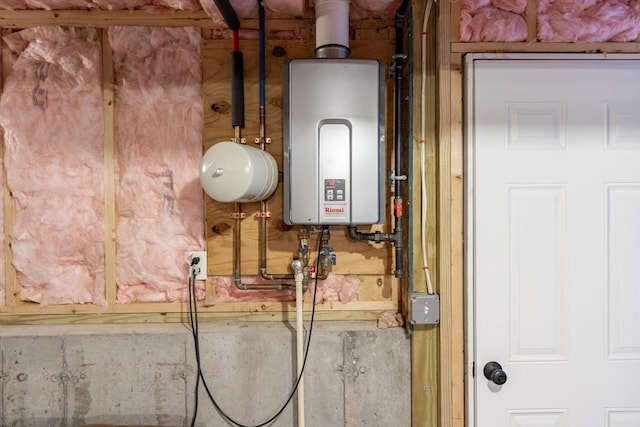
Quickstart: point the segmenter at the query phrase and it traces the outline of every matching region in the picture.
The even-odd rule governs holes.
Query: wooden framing
[[[202,12],[173,12],[149,14],[144,11],[0,11],[0,24],[5,34],[17,29],[41,25],[90,26],[100,28],[103,54],[103,104],[105,123],[104,139],[106,306],[75,304],[44,307],[19,300],[20,287],[11,263],[10,239],[6,239],[7,305],[0,308],[0,324],[49,323],[110,323],[183,321],[187,307],[182,303],[140,303],[118,304],[116,300],[115,271],[115,238],[116,226],[113,128],[114,122],[114,75],[107,30],[114,25],[171,26],[197,26],[202,28],[203,42],[203,96],[205,115],[205,149],[216,141],[227,139],[233,134],[228,115],[215,113],[209,106],[215,103],[230,103],[229,61],[230,41],[213,39],[223,28],[217,26]],[[392,251],[389,245],[350,242],[343,233],[334,232],[331,243],[337,250],[338,264],[334,270],[335,274],[357,274],[362,280],[359,300],[350,303],[328,302],[316,306],[316,318],[326,320],[375,320],[384,312],[396,313],[399,309],[399,283],[392,275]],[[309,17],[298,19],[280,19],[276,17],[267,22],[269,31],[295,31],[303,36],[303,40],[267,41],[267,136],[271,138],[275,157],[281,157],[282,131],[281,107],[283,64],[288,58],[313,57],[314,42],[309,40],[314,20]],[[272,320],[289,320],[294,310],[293,302],[260,301],[216,303],[215,298],[198,307],[201,319]],[[376,58],[389,63],[393,53],[393,22],[384,20],[352,22],[351,57]],[[275,273],[285,272],[297,247],[297,231],[281,225],[280,193],[269,202],[273,217],[269,222],[268,260]],[[207,235],[209,243],[209,275],[231,275],[231,242],[228,235],[219,235],[211,231],[224,221],[226,208],[207,198]],[[242,39],[241,45],[245,58],[245,87],[247,119],[244,134],[252,140],[257,134],[258,126],[257,41]],[[257,207],[247,205],[248,217],[243,225],[243,274],[257,274],[257,226],[253,214]],[[5,188],[5,230],[11,230],[13,218],[12,198]],[[11,69],[11,55],[7,50],[3,56],[3,76],[7,76]],[[243,29],[257,29],[257,19],[243,20]],[[388,119],[391,124],[393,101],[390,91],[388,98]],[[276,46],[285,52],[284,56],[270,54]],[[305,316],[310,317],[311,305],[308,301],[305,306]],[[391,140],[392,128],[388,126],[387,140]],[[208,291],[212,290],[209,279]],[[392,90],[391,80],[388,89]]]
[[[465,422],[464,373],[463,214],[463,169],[464,147],[463,141],[462,58],[467,52],[583,52],[640,53],[640,41],[628,43],[536,43],[535,0],[529,0],[526,12],[528,35],[526,43],[464,43],[458,41],[460,2],[435,2],[432,12],[431,34],[428,91],[435,93],[429,125],[434,141],[427,151],[428,186],[438,190],[430,193],[430,204],[437,209],[428,217],[429,253],[433,279],[441,299],[441,321],[438,327],[417,326],[412,332],[412,426],[437,427],[463,427]],[[185,304],[156,303],[119,305],[115,303],[115,289],[107,292],[108,308],[85,305],[61,306],[42,308],[32,304],[20,304],[15,301],[15,284],[7,289],[8,306],[0,309],[0,324],[51,323],[76,323],[185,322]],[[175,12],[150,15],[144,12],[112,11],[0,11],[0,23],[5,35],[9,29],[41,25],[92,26],[102,28],[117,25],[200,26],[206,39],[219,29],[203,12]],[[399,295],[388,290],[398,288],[398,283],[390,277],[387,260],[377,260],[372,274],[367,275],[367,299],[346,305],[337,303],[318,305],[317,318],[321,320],[376,320],[382,311],[397,311]],[[293,304],[289,302],[238,302],[199,308],[202,320],[288,320],[292,318]],[[350,23],[355,35],[354,54],[366,57],[386,57],[394,33],[392,21],[369,20]],[[109,54],[105,49],[103,76],[105,123],[105,181],[113,183],[112,149],[113,93]],[[267,22],[272,30],[297,30],[308,40],[314,23],[310,15],[300,19],[273,18]],[[270,58],[269,97],[271,110],[268,127],[277,123],[278,86],[280,59]],[[115,249],[112,245],[115,226],[111,188],[107,189],[106,252],[108,264],[115,258]],[[224,41],[206,41],[205,53],[222,75],[226,66]],[[346,258],[358,273],[370,267],[361,262],[372,253],[360,246],[347,245]],[[309,40],[280,42],[291,57],[310,56]],[[425,0],[415,0],[412,7],[414,35],[421,26]],[[204,89],[210,99],[231,98],[223,89],[224,85]],[[228,130],[222,126],[204,136],[208,145],[228,134]],[[11,227],[13,212],[9,195],[5,188],[5,227]],[[210,264],[210,274],[228,273],[229,259]],[[274,228],[271,224],[270,234],[291,243],[290,230]],[[276,249],[275,268],[282,268],[288,257]],[[419,255],[416,250],[411,256],[413,261],[413,277],[419,276]],[[251,269],[256,263],[251,244],[244,265]],[[7,273],[12,276],[9,241],[5,241]],[[11,68],[7,52],[3,52],[3,79]],[[243,20],[243,28],[257,29],[257,19]],[[251,58],[255,53],[255,45],[242,41],[243,48],[248,46]],[[208,215],[218,215],[220,208],[209,204]],[[414,222],[413,241],[419,241],[419,225]],[[419,210],[419,197],[413,190],[414,212]],[[417,280],[413,283],[415,292],[424,291],[423,285]],[[414,87],[419,88],[419,77],[414,66]],[[269,129],[269,136],[278,139],[279,130]],[[419,59],[419,43],[414,42],[414,56]],[[246,129],[246,136],[255,136],[255,130]],[[414,155],[414,178],[419,166]],[[114,272],[107,269],[107,279],[112,280]],[[249,117],[250,125],[255,127],[255,117]],[[246,92],[256,91],[253,82]],[[103,48],[107,35],[102,31]],[[308,318],[310,309],[308,302],[305,311]],[[420,110],[414,101],[414,111]]]
[[[640,40],[626,43],[548,43],[536,42],[536,0],[528,0],[525,16],[527,23],[528,33],[527,42],[510,43],[498,42],[468,43],[459,41],[460,2],[437,2],[437,34],[438,128],[438,218],[438,287],[441,298],[441,318],[439,342],[435,345],[429,343],[429,337],[417,336],[412,339],[414,347],[427,347],[429,356],[438,358],[439,383],[438,422],[434,423],[423,418],[414,419],[414,426],[461,427],[465,425],[465,417],[464,320],[464,308],[465,304],[463,286],[464,261],[463,256],[464,184],[463,168],[464,152],[463,127],[463,87],[462,62],[464,54],[474,52],[542,52],[561,53],[584,52],[625,53],[640,53]],[[413,361],[413,378],[425,376],[426,365]],[[423,403],[414,396],[413,405]]]

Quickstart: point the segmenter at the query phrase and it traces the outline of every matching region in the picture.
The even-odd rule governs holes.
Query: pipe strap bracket
[[[407,179],[407,175],[396,175],[394,170],[391,170],[389,174],[389,179],[391,184],[395,183],[395,181],[406,181]]]

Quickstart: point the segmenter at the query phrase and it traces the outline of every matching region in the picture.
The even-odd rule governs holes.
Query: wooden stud
[[[108,38],[108,30],[104,28],[101,32],[102,50],[102,78],[104,125],[104,198],[105,208],[104,212],[105,242],[105,283],[106,301],[109,306],[115,304],[117,296],[115,267],[116,259],[116,250],[115,239],[117,222],[116,217],[115,192],[115,160],[114,137],[114,73],[111,47]]]
[[[453,342],[457,336],[454,327],[453,310],[461,302],[453,299],[452,288],[452,269],[461,268],[461,265],[452,265],[452,239],[457,237],[452,236],[452,191],[452,104],[456,105],[462,102],[459,91],[452,86],[453,75],[460,70],[453,70],[451,56],[451,40],[455,40],[451,30],[452,24],[459,17],[451,17],[451,2],[439,3],[438,28],[442,36],[438,41],[439,114],[438,157],[439,161],[438,236],[438,262],[439,270],[437,278],[439,285],[441,319],[440,324],[439,362],[440,386],[440,427],[454,427],[455,423],[453,406],[454,398],[453,378],[455,370],[463,368],[454,365]]]
[[[478,53],[487,52],[491,53],[510,52],[535,53],[537,52],[552,53],[640,53],[640,43],[636,42],[618,43],[614,42],[600,43],[563,43],[541,42],[494,42],[462,43],[451,43],[451,53]]]
[[[525,18],[527,25],[527,42],[537,42],[537,5],[535,1],[528,1],[525,12]]]
[[[449,1],[447,6],[449,10],[450,22],[450,31],[448,32],[450,35],[450,41],[460,41],[461,13],[461,1]],[[440,8],[441,6],[436,2],[437,7]]]
[[[427,291],[427,285],[424,276],[421,248],[421,228],[426,225],[421,224],[421,205],[420,162],[419,149],[421,134],[421,120],[426,120],[426,167],[428,204],[427,227],[427,243],[432,282],[436,282],[435,278],[439,268],[437,260],[440,255],[436,247],[437,201],[436,152],[436,126],[434,113],[436,106],[436,42],[435,31],[438,6],[434,5],[431,10],[431,15],[428,27],[427,46],[427,71],[426,86],[427,96],[426,117],[421,117],[420,95],[422,82],[421,75],[421,63],[422,49],[420,37],[415,37],[413,44],[414,64],[414,115],[413,134],[417,135],[413,149],[413,180],[414,184],[412,217],[414,249],[410,255],[413,261],[413,291],[423,293]],[[439,353],[438,344],[438,327],[433,325],[415,325],[412,330],[411,336],[412,344],[412,379],[411,383],[412,395],[412,414],[413,426],[437,427],[439,418],[439,403],[440,386],[438,376]],[[424,5],[413,8],[413,27],[420,29],[414,34],[421,34],[424,14]]]
[[[0,306],[10,306],[15,305],[18,300],[17,296],[20,291],[20,287],[18,283],[15,270],[12,263],[11,240],[11,231],[13,227],[15,212],[14,202],[8,187],[6,170],[3,165],[2,171],[3,177],[3,190],[2,194],[3,200],[3,213],[4,219],[3,223],[4,241],[4,266],[5,274],[3,279],[5,288],[5,301],[0,302]],[[2,87],[4,88],[6,81],[12,70],[12,53],[5,43],[2,43]],[[2,29],[2,37],[10,34],[10,30],[6,29]],[[4,157],[4,149],[6,146],[6,140],[0,151],[0,155]],[[3,139],[6,138],[2,130]],[[4,159],[2,163],[4,166]]]
[[[458,54],[451,54],[450,58],[451,70],[451,91],[450,160],[450,189],[451,193],[450,212],[450,260],[451,270],[449,296],[451,301],[450,305],[450,325],[447,332],[452,335],[445,351],[441,349],[441,354],[445,352],[447,360],[443,362],[442,369],[447,371],[451,400],[449,409],[453,427],[463,427],[465,418],[464,381],[464,290],[463,267],[464,263],[463,246],[464,208],[463,163],[464,155],[463,132],[463,89],[461,64],[462,56]]]

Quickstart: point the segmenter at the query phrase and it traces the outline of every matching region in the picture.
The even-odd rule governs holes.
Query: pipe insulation
[[[319,58],[346,58],[349,53],[349,0],[318,0],[315,5],[316,25],[316,56]]]
[[[232,117],[231,119],[233,128],[238,127],[244,128],[245,122],[244,95],[243,57],[243,53],[237,49],[231,52],[230,56],[232,79],[232,88],[231,92],[232,96]]]

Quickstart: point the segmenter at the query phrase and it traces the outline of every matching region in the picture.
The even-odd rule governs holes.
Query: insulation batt
[[[524,41],[527,37],[527,24],[522,14],[526,8],[527,0],[462,0],[461,9],[460,40],[468,42],[485,42],[490,41],[511,42]]]
[[[640,34],[640,0],[578,0],[574,1],[562,0],[539,0],[537,9],[538,37],[540,41],[547,42],[627,42],[636,40]]]
[[[537,37],[541,42],[628,42],[636,40],[640,34],[640,1],[636,0],[537,0]],[[527,37],[527,26],[522,14],[526,7],[526,0],[462,0],[460,35],[461,41],[491,41],[495,42],[524,41]]]
[[[198,28],[124,27],[111,27],[109,31],[109,41],[113,50],[114,70],[116,81],[115,105],[116,199],[118,218],[116,234],[116,263],[117,299],[118,303],[186,300],[188,295],[187,281],[188,269],[186,262],[188,251],[204,249],[204,204],[199,178],[199,164],[202,153],[203,116],[201,90],[201,36]],[[204,281],[197,281],[199,299],[204,298]]]
[[[354,275],[330,275],[326,280],[318,282],[318,286],[316,298],[316,303],[330,302],[334,302],[338,301],[345,304],[358,299],[361,281],[361,277]]]
[[[376,18],[387,19],[393,18],[402,0],[351,0],[349,6],[349,15],[350,20],[368,19]],[[315,7],[316,0],[309,0],[309,7],[312,11]]]
[[[218,303],[240,301],[291,301],[295,300],[295,293],[291,291],[272,291],[248,290],[248,291],[237,289],[233,276],[215,276],[211,279],[216,292],[215,302]],[[340,302],[345,304],[358,299],[361,280],[360,276],[350,275],[342,275],[332,274],[325,280],[318,280],[316,299],[316,304],[327,302]],[[257,276],[242,277],[242,283],[252,284],[269,283],[275,283],[263,279]],[[310,283],[310,288],[313,289],[314,283],[313,278]]]
[[[100,44],[93,29],[84,30],[82,38],[72,30],[64,30],[58,27],[28,29],[5,37],[5,42],[18,56],[7,79],[0,103],[0,122],[5,132],[5,159],[7,183],[15,201],[15,219],[11,232],[13,262],[21,288],[18,298],[43,304],[89,303],[104,304],[104,253],[103,124]]]
[[[404,326],[404,321],[401,313],[384,312],[378,319],[377,324],[378,329],[384,329]]]

